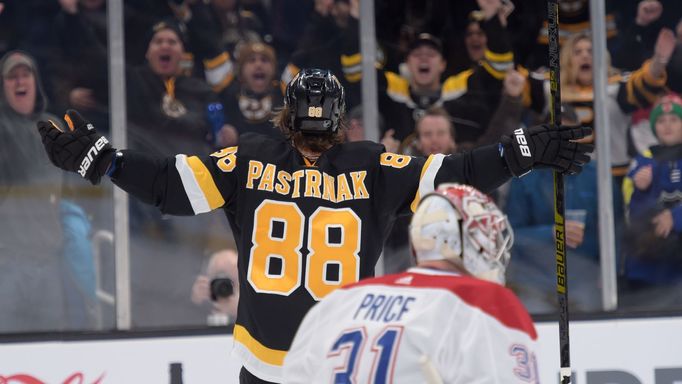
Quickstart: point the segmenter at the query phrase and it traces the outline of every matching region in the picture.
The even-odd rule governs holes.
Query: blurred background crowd
[[[110,135],[108,20],[106,0],[27,0],[0,2],[0,209],[0,333],[109,329],[115,326],[112,187],[109,182],[94,188],[48,164],[34,122],[59,116],[68,108],[77,109],[105,135]],[[610,159],[596,156],[580,175],[566,178],[566,243],[568,248],[569,302],[574,312],[592,313],[602,311],[597,194],[599,185],[612,184],[620,312],[682,310],[682,100],[677,96],[682,90],[682,3],[676,0],[607,0],[605,20],[608,52],[608,77],[604,110],[594,111],[593,54],[588,0],[561,0],[560,9],[562,123],[592,125],[596,113],[609,114],[610,138],[590,137],[587,141],[608,140],[611,147]],[[282,102],[284,86],[303,67],[331,68],[347,89],[346,141],[364,140],[359,16],[360,0],[124,0],[125,79],[127,120],[128,147],[168,155],[179,153],[206,154],[215,149],[236,144],[245,132],[281,136],[269,119]],[[492,143],[519,127],[548,121],[549,87],[545,0],[375,0],[376,60],[380,141],[391,151],[412,155],[450,154]],[[227,222],[221,213],[190,218],[163,217],[157,210],[131,199],[129,205],[132,328],[145,328],[227,324],[233,319],[238,290],[212,301],[209,286],[213,278],[229,279],[236,289],[236,255]],[[546,170],[537,170],[504,186],[493,196],[508,215],[515,232],[508,282],[534,315],[556,312],[552,173]],[[407,239],[407,218],[398,218],[384,251],[384,272],[400,271],[413,263]],[[610,162],[611,180],[597,179],[596,160]]]

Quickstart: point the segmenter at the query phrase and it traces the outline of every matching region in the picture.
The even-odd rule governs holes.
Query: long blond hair
[[[295,132],[291,126],[291,111],[285,106],[276,111],[271,121],[284,135],[288,139],[298,148],[306,148],[315,152],[323,152],[331,147],[344,141],[346,126],[344,115],[339,118],[339,127],[335,133],[315,135],[304,135],[301,131]]]
[[[560,61],[561,71],[560,75],[562,88],[564,87],[577,86],[577,68],[573,67],[572,62],[573,50],[579,41],[586,40],[592,43],[591,36],[586,33],[578,33],[571,36],[562,44],[560,54]],[[611,57],[607,50],[606,55],[607,69],[608,67],[607,76],[613,76],[618,72],[615,68],[611,67]]]

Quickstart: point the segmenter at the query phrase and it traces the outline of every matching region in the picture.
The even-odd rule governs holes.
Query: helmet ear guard
[[[345,91],[336,76],[328,70],[316,69],[303,69],[293,78],[286,88],[285,103],[290,112],[290,126],[293,131],[298,131],[308,134],[320,134],[337,133],[340,123],[341,117],[345,111]]]
[[[482,279],[504,284],[506,267],[510,257],[509,251],[513,241],[513,233],[506,217],[489,197],[470,186],[455,184],[442,184],[435,192],[425,195],[413,216],[410,226],[410,239],[417,261],[446,260],[451,262],[472,275]]]

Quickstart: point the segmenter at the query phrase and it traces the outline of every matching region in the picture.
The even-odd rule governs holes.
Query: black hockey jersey
[[[240,146],[226,148],[204,157],[180,155],[163,160],[146,158],[139,152],[124,151],[122,166],[112,179],[116,184],[134,195],[158,206],[165,213],[180,215],[198,214],[221,208],[226,212],[239,250],[240,302],[234,333],[236,350],[248,371],[265,380],[279,382],[282,363],[299,324],[309,308],[334,289],[374,274],[374,267],[396,214],[414,209],[420,198],[442,182],[449,181],[471,184],[483,190],[492,190],[510,177],[496,146],[483,147],[463,155],[435,155],[425,158],[386,153],[382,144],[359,142],[339,144],[324,152],[314,165],[306,162],[289,142],[262,135],[246,134],[240,137]]]

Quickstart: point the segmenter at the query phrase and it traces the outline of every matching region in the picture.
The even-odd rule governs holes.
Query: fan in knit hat
[[[659,117],[664,114],[674,114],[678,116],[682,119],[682,99],[678,95],[673,93],[670,93],[662,97],[661,97],[657,103],[651,111],[650,116],[650,122],[654,135],[656,135],[656,123]]]

